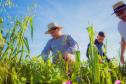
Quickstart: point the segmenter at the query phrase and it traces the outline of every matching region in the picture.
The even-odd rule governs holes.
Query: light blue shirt
[[[74,54],[74,51],[75,53],[78,49],[78,45],[76,41],[69,35],[62,35],[61,37],[57,39],[53,38],[49,40],[44,48],[44,49],[41,54],[41,55],[45,61],[47,60],[49,55],[50,55],[50,52],[52,52],[52,56],[55,56],[53,58],[53,62],[56,61],[54,60],[58,58],[57,52],[58,54],[59,50],[62,54],[65,52],[70,52],[68,53]]]

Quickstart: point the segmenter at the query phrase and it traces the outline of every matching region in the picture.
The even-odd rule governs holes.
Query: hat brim
[[[49,29],[49,30],[44,33],[46,34],[50,34],[49,31],[53,28]],[[64,27],[59,26],[57,27],[56,28],[62,29]]]
[[[126,4],[125,6],[118,9],[113,12],[112,15],[116,13],[125,8],[126,8]]]

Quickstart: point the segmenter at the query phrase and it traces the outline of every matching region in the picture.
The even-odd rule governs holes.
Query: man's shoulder
[[[50,43],[55,39],[52,38],[48,40],[48,43]]]
[[[118,28],[126,27],[126,22],[122,21],[119,21],[118,26]]]
[[[73,37],[69,34],[63,34],[63,37],[68,39]]]
[[[69,34],[65,34],[65,37],[69,38],[73,38],[73,36]]]

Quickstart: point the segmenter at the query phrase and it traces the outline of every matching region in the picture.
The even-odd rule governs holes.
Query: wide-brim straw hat
[[[61,26],[54,22],[52,22],[47,25],[48,29],[45,33],[45,34],[49,34],[49,31],[53,29],[53,28],[57,28],[62,29],[62,26]]]
[[[126,4],[122,1],[120,1],[115,4],[113,6],[114,13],[111,14],[114,14],[120,11],[120,10],[124,10],[122,9],[126,8]]]

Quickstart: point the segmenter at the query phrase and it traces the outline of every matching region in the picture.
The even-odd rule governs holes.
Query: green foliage
[[[87,29],[87,30],[89,34],[90,44],[89,51],[88,55],[89,53],[89,61],[88,59],[89,65],[89,72],[91,76],[91,84],[113,84],[115,80],[119,79],[119,81],[120,79],[122,84],[125,82],[125,77],[126,75],[125,76],[120,74],[125,74],[119,71],[122,71],[118,69],[121,68],[123,70],[125,70],[118,66],[118,61],[117,63],[116,59],[111,60],[109,63],[105,61],[104,63],[101,63],[101,61],[106,59],[106,57],[102,57],[98,55],[98,51],[95,45],[94,46],[94,41],[95,35],[94,28],[91,26],[90,25]],[[107,49],[104,50],[107,51]],[[124,79],[122,79],[123,77]]]
[[[45,63],[42,57],[34,56],[30,57],[30,51],[28,38],[25,35],[26,31],[29,30],[31,31],[31,37],[33,41],[33,31],[34,33],[33,24],[33,19],[31,16],[27,16],[22,20],[16,20],[14,24],[14,27],[12,28],[3,36],[4,23],[2,18],[0,18],[0,84],[61,84],[65,81],[70,80],[72,80],[73,84],[114,84],[115,80],[121,80],[122,84],[125,84],[126,80],[126,64],[122,67],[118,66],[118,62],[117,61],[113,59],[110,63],[104,62],[106,63],[100,63],[99,60],[104,59],[106,58],[100,58],[96,46],[94,45],[95,33],[93,27],[91,26],[88,27],[87,30],[89,34],[90,43],[89,52],[89,60],[87,61],[80,60],[80,56],[81,56],[79,51],[76,52],[76,62],[71,65],[71,71],[72,73],[71,78],[68,74],[69,65],[65,62],[61,53],[62,52],[57,53],[59,54],[59,58],[55,64],[51,63],[51,58],[46,61]],[[9,1],[11,0],[7,0],[7,5],[12,6],[13,4]]]

